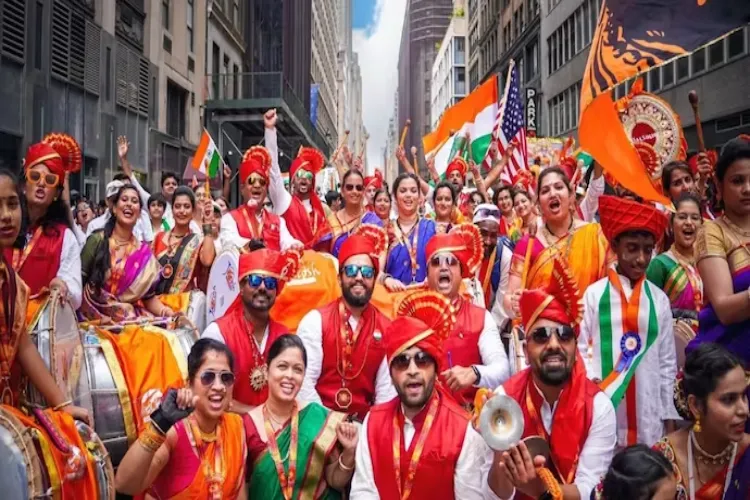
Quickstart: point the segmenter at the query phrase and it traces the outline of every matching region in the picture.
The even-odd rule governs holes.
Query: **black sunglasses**
[[[355,190],[361,193],[364,189],[364,185],[360,184],[359,185],[345,184],[345,190],[347,191],[351,191]]]
[[[343,267],[344,275],[348,278],[354,278],[361,273],[362,277],[366,279],[371,279],[374,275],[374,267],[366,265],[357,265],[351,264]]]
[[[411,364],[412,359],[413,360],[418,369],[423,369],[432,364],[436,364],[435,358],[423,351],[421,351],[413,355],[402,353],[393,358],[391,362],[391,367],[401,371],[408,369]]]
[[[460,264],[458,260],[453,254],[444,253],[436,255],[431,258],[429,263],[431,267],[435,268],[439,268],[443,266],[452,267]]]
[[[213,385],[218,374],[223,385],[229,387],[233,385],[235,381],[235,376],[233,372],[225,371],[219,372],[206,370],[200,376],[200,380],[203,386],[207,387]]]
[[[529,336],[534,342],[541,344],[545,344],[551,339],[552,335],[556,335],[559,341],[566,343],[575,339],[575,333],[574,329],[566,325],[567,326],[555,327],[538,327],[531,332]]]

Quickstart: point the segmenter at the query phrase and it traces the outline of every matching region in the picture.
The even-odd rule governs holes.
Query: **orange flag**
[[[582,117],[579,128],[579,137],[581,148],[593,156],[605,170],[609,172],[622,186],[645,199],[671,206],[671,201],[655,189],[641,160],[634,146],[627,136],[617,113],[610,91],[606,91],[595,98],[584,111]]]

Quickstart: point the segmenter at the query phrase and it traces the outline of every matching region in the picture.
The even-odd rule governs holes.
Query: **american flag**
[[[511,59],[504,93],[498,109],[498,118],[494,132],[500,158],[511,143],[517,145],[499,178],[505,183],[510,184],[514,181],[521,170],[528,170],[526,132],[524,121],[524,110],[520,92],[518,72],[514,61]]]

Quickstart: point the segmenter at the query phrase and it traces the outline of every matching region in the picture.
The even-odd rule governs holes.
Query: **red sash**
[[[586,374],[582,359],[576,354],[577,358],[569,381],[563,390],[554,413],[551,432],[548,436],[541,418],[542,396],[533,383],[530,367],[521,371],[503,384],[506,394],[518,402],[524,413],[524,437],[533,436],[542,436],[549,442],[551,451],[551,457],[554,467],[550,467],[564,484],[572,484],[574,480],[580,453],[586,441],[592,422],[594,410],[593,406],[594,398],[600,391],[598,386],[586,378]],[[559,432],[554,431],[559,428]]]
[[[258,406],[267,400],[268,392],[267,384],[259,391],[254,390],[250,383],[250,376],[257,366],[256,357],[260,357],[265,362],[267,352],[273,342],[283,334],[288,333],[288,329],[279,323],[269,320],[268,335],[263,353],[256,353],[257,349],[255,342],[249,338],[248,331],[242,308],[238,307],[216,321],[225,342],[234,355],[236,380],[233,393],[234,399],[246,405]]]
[[[410,500],[454,500],[454,473],[463,444],[469,420],[467,413],[449,398],[440,397],[438,410],[418,462],[411,490]],[[393,440],[394,436],[393,421],[398,411],[398,417],[403,427],[403,417],[399,398],[395,398],[389,402],[375,406],[370,410],[366,437],[368,441],[375,483],[381,499],[400,499],[398,486],[395,480],[394,467],[399,466],[401,471],[400,477],[405,481],[414,449],[420,436],[429,405],[413,420],[416,431],[408,450],[405,449],[403,435],[401,441],[400,464],[394,464]]]
[[[37,295],[45,288],[49,287],[50,282],[56,277],[59,270],[64,237],[66,226],[62,224],[57,224],[47,229],[36,228],[31,239],[23,250],[7,248],[4,251],[5,261],[12,265],[17,274],[28,286],[32,297]]]
[[[314,203],[314,193],[311,197],[312,212],[308,213],[302,201],[296,196],[292,196],[292,200],[289,207],[283,216],[291,236],[303,243],[306,249],[313,249],[321,237],[331,231],[327,221],[324,211],[320,203]]]
[[[389,320],[373,306],[366,307],[359,320],[360,330],[351,353],[351,367],[344,372],[347,378],[344,384],[340,373],[341,352],[345,348],[340,338],[342,321],[339,311],[340,300],[336,300],[319,310],[322,318],[322,339],[323,359],[320,377],[317,382],[316,389],[325,407],[355,415],[359,420],[365,417],[374,402],[377,372],[386,354],[384,333],[390,324]],[[351,393],[351,403],[348,408],[343,408],[336,403],[336,393],[345,386]]]
[[[280,251],[280,218],[276,215],[264,209],[262,215],[260,223],[254,213],[246,204],[230,212],[231,215],[237,225],[239,235],[246,239],[262,239],[268,249]]]
[[[482,361],[478,344],[481,333],[484,327],[485,310],[471,303],[467,299],[460,298],[458,304],[457,320],[451,335],[443,344],[443,350],[445,357],[443,365],[446,369],[455,366],[468,367],[472,365],[481,365]],[[461,405],[465,405],[473,403],[477,388],[469,387],[460,391],[451,393],[457,402]]]

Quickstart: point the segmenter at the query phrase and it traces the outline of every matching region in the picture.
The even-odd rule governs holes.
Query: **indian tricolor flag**
[[[205,175],[209,178],[213,178],[217,177],[222,166],[223,161],[220,153],[209,133],[204,129],[201,138],[200,143],[191,163],[192,168]]]
[[[468,130],[471,140],[471,145],[470,149],[472,158],[477,165],[481,164],[488,152],[492,138],[493,128],[496,122],[498,107],[498,87],[497,74],[492,77],[455,105],[445,111],[436,129],[431,133],[423,137],[423,146],[427,155],[435,155],[435,167],[439,175],[443,175],[450,161],[460,152],[466,157],[465,136]]]

